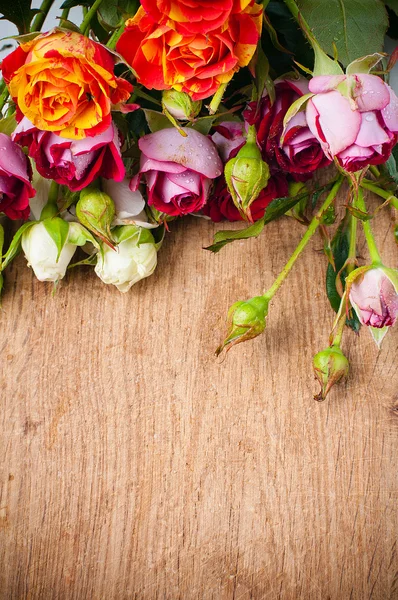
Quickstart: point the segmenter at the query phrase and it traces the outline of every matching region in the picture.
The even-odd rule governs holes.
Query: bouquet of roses
[[[270,288],[254,298],[236,302],[229,310],[229,331],[216,353],[263,333],[270,302],[315,231],[321,232],[327,261],[326,284],[328,298],[336,314],[328,347],[315,356],[313,365],[322,390],[316,399],[324,399],[332,385],[348,374],[349,362],[340,348],[346,325],[358,332],[362,324],[369,329],[378,345],[398,317],[398,270],[384,264],[372,232],[372,214],[367,211],[364,192],[370,190],[380,198],[380,205],[398,209],[398,175],[394,155],[398,134],[398,98],[387,82],[398,53],[389,57],[382,51],[386,30],[394,38],[396,2],[372,0],[321,3],[315,0],[66,0],[59,9],[59,27],[47,30],[44,23],[54,0],[44,0],[40,9],[32,9],[30,0],[20,0],[18,7],[0,0],[0,15],[18,27],[17,46],[1,63],[0,106],[0,210],[6,217],[0,231],[0,289],[6,268],[21,249],[38,280],[58,283],[72,266],[91,265],[102,281],[126,293],[133,284],[153,273],[164,236],[169,235],[172,221],[186,215],[240,222],[239,229],[220,230],[208,250],[216,253],[232,241],[260,235],[268,222],[287,214],[286,227],[293,226],[293,218],[305,229],[301,241]],[[369,250],[369,261],[361,265],[357,253],[357,231],[362,227]],[[344,184],[344,217],[337,223],[336,199]],[[69,20],[69,10],[82,6],[81,23]]]

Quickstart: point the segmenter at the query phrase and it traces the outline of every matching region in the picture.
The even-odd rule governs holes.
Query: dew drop
[[[372,122],[374,120],[374,116],[370,114],[368,114],[367,116],[366,114],[365,120],[368,122]]]

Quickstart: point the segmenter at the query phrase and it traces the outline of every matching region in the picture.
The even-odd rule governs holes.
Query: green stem
[[[306,232],[288,261],[272,285],[265,293],[263,297],[270,300],[281,286],[291,270],[296,261],[316,231],[322,219],[324,213],[333,202],[342,184],[344,177],[341,175],[336,181],[324,202],[310,223]]]
[[[348,274],[352,272],[356,267],[354,262],[356,258],[356,247],[357,231],[358,219],[354,215],[350,215],[350,237],[348,259],[347,266],[347,270]]]
[[[378,168],[376,166],[372,165],[369,168],[370,172],[377,178],[381,177],[380,176],[380,172]]]
[[[339,309],[335,319],[329,341],[331,346],[336,346],[340,347],[345,326],[346,322],[346,294],[345,291],[341,299]]]
[[[369,221],[362,221],[362,224],[371,259],[373,264],[381,264],[382,260],[376,245],[375,239],[372,232],[371,226]],[[354,197],[354,205],[362,212],[366,213],[366,205],[363,196],[363,192],[360,186],[359,188],[356,197]]]
[[[295,0],[284,0],[285,5],[287,6],[293,16],[296,20],[300,26],[302,25],[310,31],[312,31],[311,30],[306,20],[305,20],[296,3]],[[300,19],[299,17],[300,14]]]
[[[62,27],[64,21],[68,20],[69,12],[70,9],[67,8],[62,11],[60,21],[60,26]]]
[[[209,107],[209,111],[210,115],[212,115],[216,113],[221,102],[224,93],[227,86],[227,83],[222,83],[217,90],[214,95],[210,103]]]
[[[6,86],[1,93],[0,96],[0,114],[3,109],[9,97],[9,92]]]
[[[103,1],[104,0],[95,0],[94,4],[92,6],[88,11],[80,27],[80,29],[84,35],[87,35],[89,31],[90,27],[91,19],[93,18],[97,11]]]
[[[361,183],[361,187],[362,187],[389,201],[389,202],[394,208],[398,210],[398,198],[386,190],[381,188],[375,184],[364,179]]]
[[[33,32],[40,31],[43,24],[55,0],[43,0],[39,10],[40,11],[35,17],[33,21],[32,25],[30,29]]]
[[[114,50],[119,39],[123,33],[125,28],[125,21],[120,27],[113,32],[111,36],[106,45],[107,47]]]

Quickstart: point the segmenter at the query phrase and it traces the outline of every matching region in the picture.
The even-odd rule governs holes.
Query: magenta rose
[[[321,144],[325,155],[331,159],[336,157],[339,163],[345,170],[353,172],[368,166],[384,163],[388,158],[397,140],[398,124],[398,98],[390,87],[377,75],[359,74],[327,76],[317,76],[309,81],[309,90],[314,94],[307,103],[306,116],[309,127]]]
[[[282,79],[275,82],[276,101],[272,104],[267,93],[263,96],[258,111],[256,102],[250,103],[244,112],[244,117],[249,123],[256,126],[258,142],[262,151],[263,160],[269,164],[272,172],[282,172],[291,174],[296,180],[309,179],[314,171],[327,165],[331,162],[325,155],[317,138],[309,128],[304,111],[300,112],[290,120],[281,144],[281,138],[283,130],[283,120],[291,105],[298,99],[309,92],[307,80],[301,77],[296,79]]]
[[[27,219],[30,213],[29,204],[29,199],[35,195],[35,191],[31,185],[31,167],[29,161],[19,146],[6,135],[0,132],[0,212],[5,213],[10,219]]]
[[[213,179],[221,175],[223,166],[215,145],[209,138],[190,128],[183,128],[187,136],[182,136],[176,128],[167,128],[140,138],[138,144],[141,151],[140,168],[139,173],[131,182],[131,189],[136,190],[141,178],[144,177],[147,187],[148,204],[162,213],[172,216],[177,216],[199,211],[204,205],[208,198]]]
[[[355,279],[350,288],[349,299],[356,312],[361,323],[365,325],[377,328],[382,328],[394,325],[398,317],[398,271],[383,266],[369,269]]]
[[[125,170],[120,151],[120,140],[118,131],[113,122],[102,134],[77,140],[63,138],[49,131],[42,131],[36,128],[25,116],[18,125],[13,135],[13,139],[23,146],[28,146],[29,155],[34,159],[38,172],[45,178],[52,179],[58,183],[66,186],[73,191],[79,191],[86,187],[96,178],[100,176],[109,179],[120,181],[124,178]]]
[[[206,205],[203,208],[203,214],[210,217],[211,221],[218,222],[223,220],[234,221],[244,220],[233,202],[232,197],[228,190],[224,177],[221,177],[218,181],[214,190]],[[253,221],[256,221],[264,216],[265,210],[272,200],[279,197],[283,197],[288,195],[288,182],[282,174],[276,174],[269,179],[266,187],[261,191],[259,195],[250,206]]]

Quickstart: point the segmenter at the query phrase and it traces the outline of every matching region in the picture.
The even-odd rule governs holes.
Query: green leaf
[[[162,129],[167,128],[173,128],[172,124],[166,116],[160,112],[149,109],[143,109],[147,122],[149,129],[153,133]]]
[[[337,47],[339,61],[346,66],[351,62],[363,56],[382,51],[385,35],[388,25],[388,19],[386,10],[382,0],[330,0],[326,3],[319,0],[297,0],[298,6],[317,40],[326,53],[333,56],[333,44]]]
[[[74,222],[70,222],[69,227],[68,242],[77,246],[84,246],[88,242],[92,243],[95,248],[99,249],[99,244],[95,238],[82,224]]]
[[[136,0],[103,0],[98,10],[98,19],[100,23],[105,29],[110,30],[118,28],[126,19],[135,14],[139,7],[139,2]]]
[[[272,105],[275,100],[275,88],[269,73],[270,69],[269,62],[262,48],[260,39],[255,57],[255,73],[256,77],[255,79],[257,95],[257,109],[258,111],[264,90],[266,88]]]
[[[49,234],[56,245],[57,249],[57,257],[56,261],[58,262],[60,255],[65,244],[68,238],[70,224],[59,217],[53,217],[55,218],[46,219],[42,221],[48,234]]]
[[[17,231],[14,236],[10,245],[5,255],[4,254],[4,259],[1,266],[1,271],[3,271],[17,255],[20,252],[21,246],[20,244],[23,233],[33,225],[36,221],[30,221],[32,222],[27,222],[22,225]]]
[[[283,197],[274,199],[267,207],[263,217],[252,225],[242,230],[226,230],[217,232],[214,237],[213,244],[205,248],[215,253],[219,252],[225,245],[234,241],[244,239],[248,239],[252,237],[258,237],[266,224],[278,218],[284,214],[302,199],[308,197],[308,190],[307,192],[291,197]]]
[[[10,136],[16,128],[17,124],[15,117],[15,113],[7,117],[1,118],[0,123],[0,132]]]
[[[348,257],[349,251],[349,231],[346,218],[339,227],[332,241],[331,246],[336,269],[329,263],[327,268],[326,277],[326,290],[329,301],[334,311],[338,314],[341,298],[336,286],[336,277],[343,267]],[[352,317],[346,320],[347,325],[357,333],[360,328],[360,323],[355,311],[351,310]],[[345,268],[340,274],[343,290],[345,286],[345,280],[347,273]]]
[[[398,17],[398,0],[385,0],[385,2],[386,6],[392,10]]]
[[[20,34],[24,34],[29,33],[31,21],[34,15],[40,11],[31,8],[31,0],[0,0],[0,14],[2,19],[9,21],[16,25]]]

